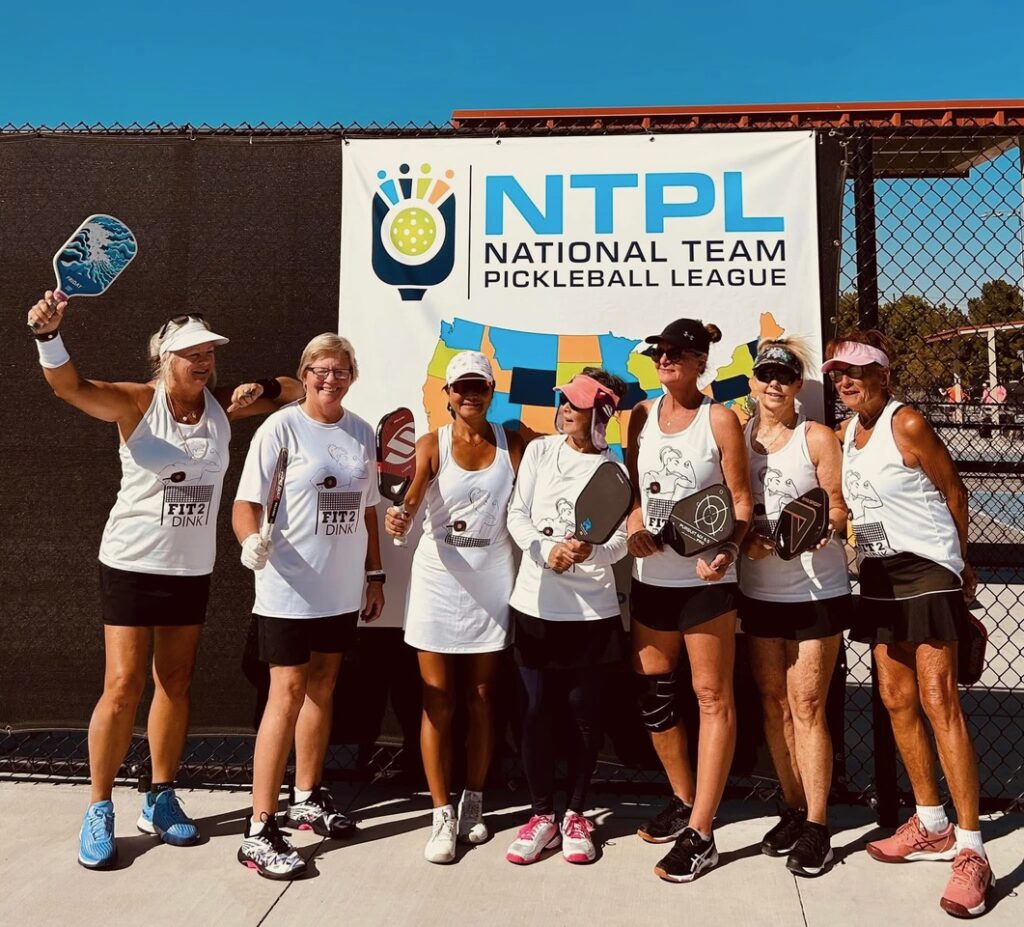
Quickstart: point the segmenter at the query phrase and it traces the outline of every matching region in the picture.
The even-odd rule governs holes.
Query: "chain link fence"
[[[826,168],[837,179],[834,227],[822,229],[823,268],[834,265],[822,288],[825,337],[858,325],[879,327],[898,345],[892,373],[897,395],[926,414],[948,446],[970,492],[970,558],[981,580],[975,610],[990,632],[987,665],[980,683],[961,692],[979,757],[983,809],[1013,810],[1024,802],[1024,331],[1021,116],[1007,119],[1003,111],[961,115],[939,109],[918,119],[897,113],[863,116],[819,111],[803,115],[720,113],[689,117],[627,114],[497,118],[457,113],[451,125],[171,126],[0,126],[0,138],[112,136],[129,140],[161,137],[258,142],[307,142],[362,137],[418,137],[584,135],[648,132],[746,131],[817,128],[820,147],[832,152]],[[835,688],[836,801],[873,802],[882,818],[893,818],[898,801],[912,802],[907,781],[898,764],[886,715],[873,688],[870,652],[862,645],[847,642],[845,671]],[[81,779],[87,777],[86,735],[81,730],[0,730],[0,776]],[[239,784],[251,781],[252,737],[234,735],[190,737],[181,778],[191,784]],[[420,776],[414,735],[405,742],[332,746],[326,763],[329,778]],[[664,787],[660,772],[602,761],[597,774],[606,787],[640,791]],[[776,790],[772,779],[755,775],[731,780],[730,795],[768,797]],[[126,779],[145,777],[148,758],[144,740],[137,738],[121,772]],[[513,755],[507,751],[495,768],[497,777],[513,783],[518,775]],[[836,420],[845,413],[833,402]]]

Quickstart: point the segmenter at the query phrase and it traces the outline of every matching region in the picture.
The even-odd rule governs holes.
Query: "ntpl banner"
[[[808,335],[817,350],[820,340],[814,138],[811,132],[525,139],[353,140],[344,149],[343,168],[340,330],[354,341],[370,389],[357,391],[360,412],[372,420],[400,404],[413,408],[419,432],[450,421],[441,387],[448,358],[461,349],[479,349],[491,357],[498,379],[491,419],[549,433],[554,425],[554,388],[587,364],[602,365],[624,377],[632,388],[612,438],[617,445],[634,403],[660,391],[652,362],[633,349],[675,317],[690,316],[719,325],[724,339],[712,347],[706,390],[744,415],[753,346],[759,337],[786,332]],[[821,409],[820,383],[810,384],[803,401],[812,415]]]

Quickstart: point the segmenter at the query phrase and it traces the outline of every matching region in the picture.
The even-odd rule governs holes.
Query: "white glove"
[[[264,568],[269,557],[270,541],[264,540],[260,533],[254,532],[245,538],[242,544],[242,549],[240,558],[243,565],[250,570],[258,571]]]

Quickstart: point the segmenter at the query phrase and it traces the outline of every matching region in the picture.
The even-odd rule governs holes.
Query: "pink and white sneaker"
[[[885,839],[868,843],[866,849],[869,855],[878,861],[890,863],[899,863],[928,860],[933,861],[949,861],[956,857],[956,839],[953,825],[949,824],[944,830],[936,833],[930,833],[923,827],[916,813],[891,836]]]
[[[593,823],[580,814],[572,811],[567,811],[563,818],[561,826],[562,848],[563,857],[570,863],[583,864],[593,862],[596,857],[596,850],[591,835],[594,828]]]
[[[505,858],[510,862],[520,865],[526,865],[535,862],[545,850],[557,847],[562,839],[558,826],[555,822],[553,815],[535,815],[518,831],[516,838],[509,847]]]
[[[952,867],[953,872],[940,902],[942,909],[954,916],[962,918],[970,918],[982,915],[986,909],[986,896],[995,883],[991,868],[987,859],[969,848],[963,848],[957,855]]]

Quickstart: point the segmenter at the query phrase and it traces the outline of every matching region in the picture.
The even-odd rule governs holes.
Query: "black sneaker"
[[[356,830],[356,822],[336,809],[329,791],[320,784],[312,788],[312,793],[308,799],[302,802],[294,802],[288,805],[285,819],[286,825],[301,830],[311,830],[321,836],[337,839],[351,835]]]
[[[258,834],[251,834],[251,820],[246,822],[243,842],[237,853],[238,860],[248,868],[256,870],[263,877],[274,880],[291,880],[301,875],[306,870],[306,864],[282,833],[279,828],[275,817],[263,814],[263,830]]]
[[[719,858],[713,835],[706,841],[693,828],[687,827],[677,839],[673,848],[655,867],[655,874],[665,880],[675,882],[689,882],[694,880],[705,870],[717,865]]]
[[[637,832],[640,837],[647,842],[657,844],[672,842],[683,833],[687,826],[693,808],[673,794],[665,807],[655,816],[640,827]]]
[[[794,848],[803,830],[806,820],[806,809],[785,808],[782,812],[780,820],[764,837],[761,844],[761,850],[763,854],[773,857],[787,856]]]
[[[807,821],[786,863],[787,869],[798,875],[814,877],[823,874],[830,866],[834,857],[830,842],[830,835],[827,826]]]

